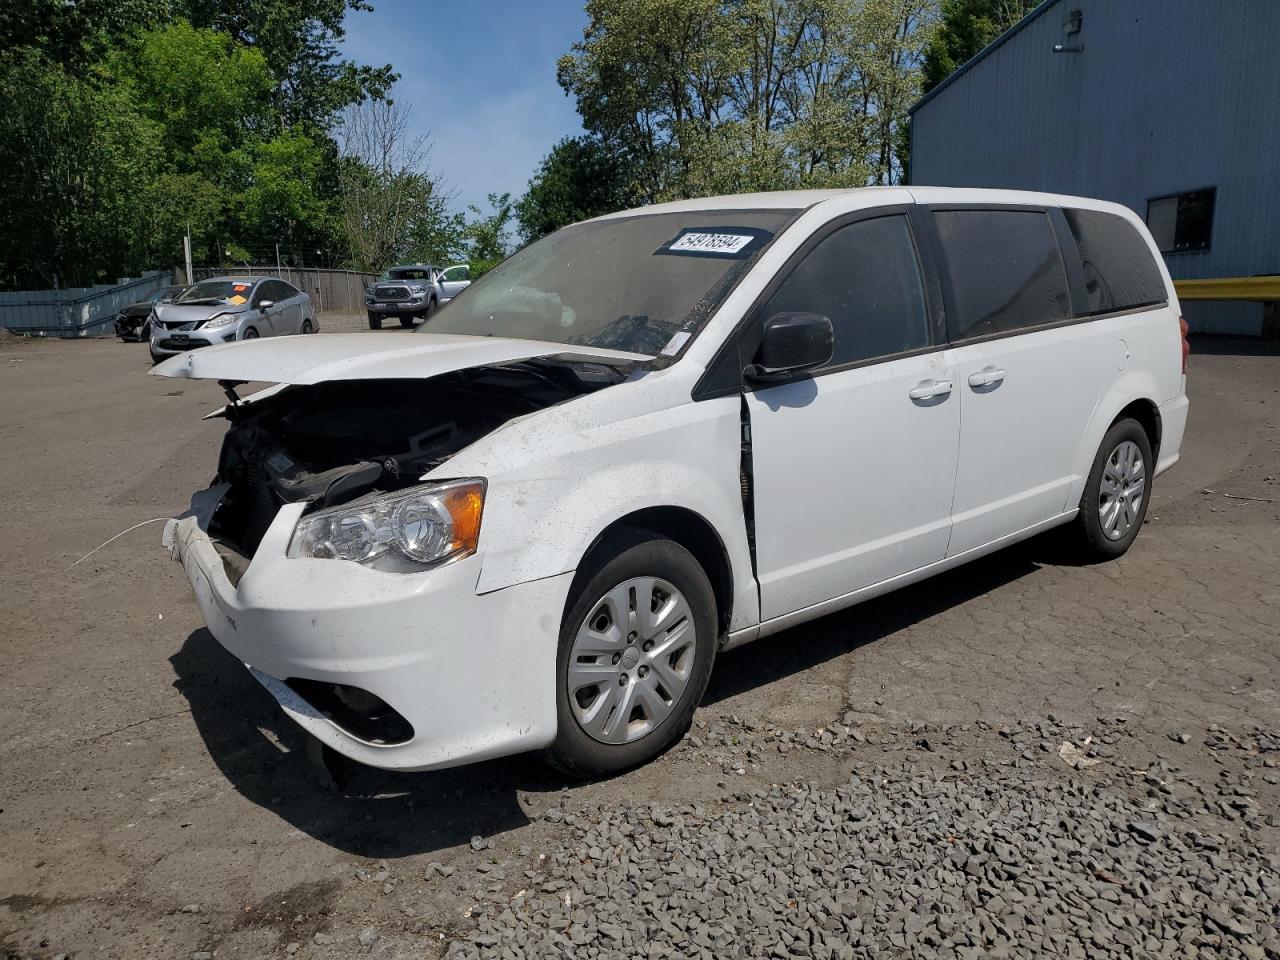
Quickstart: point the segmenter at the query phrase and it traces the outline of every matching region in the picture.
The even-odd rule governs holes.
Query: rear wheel
[[[1122,556],[1133,542],[1143,524],[1150,496],[1151,471],[1154,464],[1150,441],[1143,427],[1133,419],[1125,418],[1112,425],[1103,439],[1088,478],[1074,527],[1076,545],[1086,559],[1104,560]]]
[[[707,576],[693,556],[679,544],[642,530],[625,530],[585,562],[574,582],[560,634],[556,684],[558,731],[548,757],[558,768],[579,775],[616,772],[641,764],[660,754],[687,732],[709,677],[717,646],[717,621],[714,595]]]
[[[368,325],[371,330],[380,330],[382,326],[382,317],[372,312],[368,312]]]

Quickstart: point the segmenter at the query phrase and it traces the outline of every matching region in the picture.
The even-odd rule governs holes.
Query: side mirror
[[[258,309],[265,310],[273,306],[275,302],[271,300],[261,300],[258,305]]]
[[[745,372],[748,379],[765,380],[781,378],[792,372],[813,368],[829,362],[833,355],[834,333],[831,321],[823,315],[803,312],[786,312],[772,315],[764,324],[758,362],[749,366]]]

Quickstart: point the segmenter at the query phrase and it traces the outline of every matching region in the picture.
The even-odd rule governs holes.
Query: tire
[[[706,688],[719,642],[715,597],[706,573],[691,554],[680,545],[647,531],[626,528],[590,554],[574,579],[561,628],[556,668],[557,737],[546,756],[560,770],[576,776],[614,773],[645,763],[662,753],[685,734]],[[669,609],[665,616],[647,623],[635,615],[651,588],[650,601]],[[570,672],[577,665],[577,676],[571,683]]]
[[[152,364],[155,365],[159,363],[163,360],[168,358],[162,356],[158,356],[149,346],[149,353]]]
[[[241,335],[241,340],[250,340],[259,338],[259,334],[255,327],[250,326],[245,329]]]
[[[1136,420],[1124,418],[1109,427],[1097,453],[1079,504],[1079,512],[1071,528],[1073,545],[1081,558],[1087,561],[1103,561],[1121,556],[1129,549],[1142,526],[1151,494],[1151,473],[1154,463],[1150,441],[1145,430]]]
[[[399,320],[400,326],[404,329],[412,329],[416,318],[415,315],[409,314],[405,315],[400,315]]]
[[[304,319],[301,330],[301,335],[308,335],[314,332],[312,323],[310,319]]]
[[[382,327],[382,317],[371,312],[368,312],[368,324],[370,330],[380,330]]]

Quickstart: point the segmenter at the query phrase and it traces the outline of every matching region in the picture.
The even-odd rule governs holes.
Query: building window
[[[1169,196],[1150,199],[1148,203],[1146,222],[1162,254],[1210,250],[1216,191],[1215,187]]]

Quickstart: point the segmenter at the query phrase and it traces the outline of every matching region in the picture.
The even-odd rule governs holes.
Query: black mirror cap
[[[830,319],[820,314],[805,312],[784,312],[771,315],[764,325],[758,362],[747,367],[746,374],[751,379],[783,379],[787,374],[823,365],[832,359],[834,346],[834,331]]]

